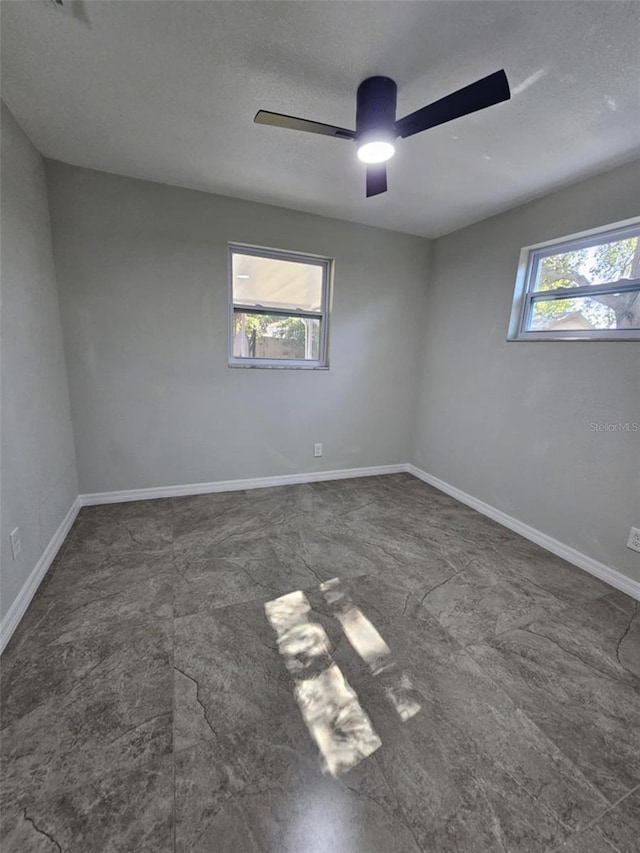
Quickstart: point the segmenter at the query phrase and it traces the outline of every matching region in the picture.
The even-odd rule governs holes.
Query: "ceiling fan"
[[[386,161],[395,154],[395,141],[397,137],[405,138],[433,127],[510,99],[509,84],[504,70],[500,70],[446,96],[396,121],[397,84],[388,77],[376,76],[365,79],[357,89],[356,131],[344,128],[263,110],[258,111],[254,119],[255,123],[303,131],[356,141],[358,158],[366,164],[366,196],[370,197],[387,191]]]

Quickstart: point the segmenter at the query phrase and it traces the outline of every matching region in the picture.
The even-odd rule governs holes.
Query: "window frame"
[[[239,243],[228,243],[228,299],[229,311],[228,334],[228,366],[242,368],[324,370],[329,370],[328,335],[329,317],[333,284],[334,259],[324,256]],[[321,267],[323,272],[322,283],[321,312],[300,311],[275,308],[253,309],[249,306],[235,303],[233,285],[233,258],[234,254],[288,261]],[[234,318],[236,313],[276,315],[320,320],[319,342],[318,360],[300,359],[279,359],[235,356],[233,351],[234,343]]]
[[[547,291],[534,291],[540,262],[546,257],[583,248],[587,248],[631,236],[636,236],[640,223],[640,216],[563,237],[524,247],[520,253],[507,339],[511,341],[622,340],[640,340],[640,329],[578,330],[528,330],[527,327],[535,302],[563,298],[577,298],[594,294],[634,292],[640,289],[640,279],[630,279],[628,284],[608,287],[596,285],[582,286],[574,288],[557,288]]]

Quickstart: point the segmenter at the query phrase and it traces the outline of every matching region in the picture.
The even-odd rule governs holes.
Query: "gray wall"
[[[417,375],[418,329],[424,309],[428,243],[418,238],[268,206],[46,162],[54,245],[67,354],[81,493],[127,489],[405,462],[409,452],[409,433]],[[236,369],[227,367],[227,241],[235,241],[335,257],[335,281],[330,332],[330,371]],[[324,442],[324,458],[312,459],[313,442]]]
[[[0,614],[4,616],[70,508],[78,493],[72,428],[50,233],[49,216],[42,159],[3,103],[1,122],[2,166],[1,234],[2,240],[1,280],[2,284],[1,347],[2,375],[1,400],[1,465]],[[12,560],[9,534],[17,525],[20,529],[23,552],[17,563]]]
[[[520,247],[636,215],[637,163],[624,166],[436,241],[427,285],[428,241],[272,207],[47,162],[46,166],[63,324],[65,332],[81,492],[118,490],[411,461],[430,473],[610,566],[640,578],[640,560],[625,545],[630,526],[640,524],[640,433],[591,431],[590,423],[640,422],[640,347],[633,342],[506,343],[506,333]],[[227,368],[227,245],[229,240],[335,256],[336,262],[329,372],[244,370]],[[326,456],[314,461],[311,444],[322,440]]]
[[[640,432],[592,432],[590,423],[640,422],[640,345],[636,342],[505,342],[520,247],[639,215],[639,162],[616,169],[437,240],[433,245],[418,394],[418,414],[413,441],[412,461],[422,469],[592,557],[640,580],[640,556],[625,547],[631,525],[640,526]]]

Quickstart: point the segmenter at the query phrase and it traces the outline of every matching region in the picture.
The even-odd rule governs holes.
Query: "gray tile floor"
[[[2,659],[2,820],[0,848],[4,853],[150,851],[249,853],[413,853],[417,851],[555,851],[626,853],[640,849],[640,623],[637,603],[410,476],[398,475],[253,491],[84,508]],[[264,611],[264,602],[295,590],[305,590],[315,618],[328,633],[332,656],[358,697],[383,745],[337,779],[321,772],[320,757],[294,699],[293,684]],[[335,575],[343,579],[354,602],[378,629],[399,665],[411,677],[420,712],[403,723],[387,700],[383,677],[373,677],[347,639],[317,587]]]

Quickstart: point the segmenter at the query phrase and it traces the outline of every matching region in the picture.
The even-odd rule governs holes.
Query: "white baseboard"
[[[486,503],[409,463],[397,464],[254,478],[107,492],[80,495],[80,503],[84,506],[241,490],[246,490],[304,483],[407,472],[451,496],[542,547],[636,599],[640,599],[640,584],[622,573],[582,553],[560,541]]]
[[[407,465],[403,463],[396,464],[303,473],[202,483],[95,493],[80,495],[81,506],[88,506],[123,502],[204,494],[240,490],[248,490],[296,484],[399,473],[407,472]]]
[[[625,593],[640,600],[640,584],[622,573],[582,553],[426,472],[409,463],[396,464],[245,479],[86,494],[78,496],[0,624],[0,653],[3,651],[25,612],[69,531],[81,507],[102,504],[253,489],[313,482],[400,473],[405,472],[411,474],[544,548]]]
[[[0,653],[2,653],[27,609],[48,569],[51,565],[60,547],[64,541],[81,507],[80,497],[77,497],[60,525],[54,534],[40,558],[28,577],[14,601],[0,624]]]
[[[617,589],[640,601],[640,582],[634,580],[620,572],[586,555],[533,527],[470,495],[409,463],[405,467],[406,471],[495,521],[562,558],[568,562],[584,570]]]

